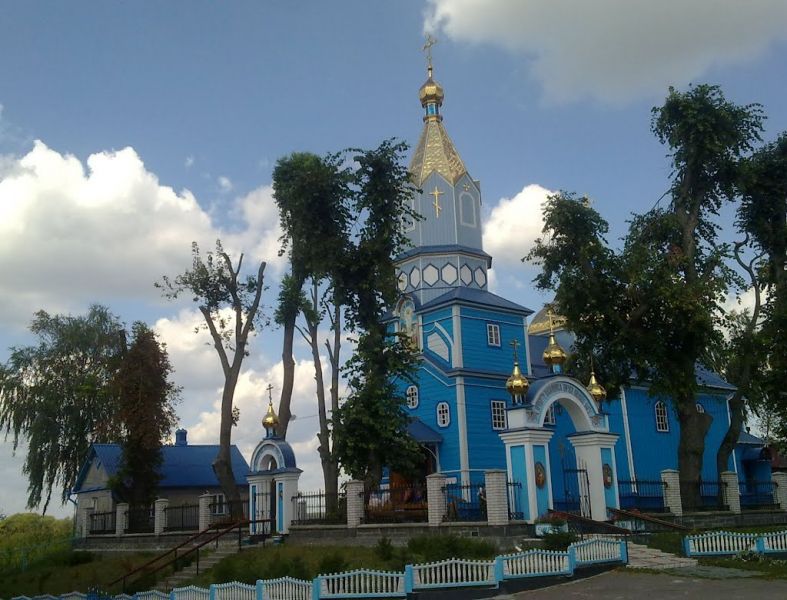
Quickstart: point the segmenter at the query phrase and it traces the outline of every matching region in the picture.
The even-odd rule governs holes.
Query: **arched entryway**
[[[263,439],[257,446],[252,456],[251,472],[247,479],[249,486],[250,518],[250,535],[267,535],[275,533],[287,533],[293,519],[292,500],[297,494],[297,485],[301,470],[296,467],[295,457],[291,447],[285,440],[273,436]]]
[[[576,492],[584,498],[585,506],[579,509],[595,520],[607,520],[607,506],[617,507],[618,503],[614,456],[614,445],[618,436],[610,433],[606,415],[600,413],[593,399],[579,382],[566,376],[554,376],[533,382],[524,402],[508,410],[508,429],[499,435],[505,444],[509,479],[522,483],[520,503],[524,510],[526,520],[533,521],[555,506],[552,481],[554,470],[551,465],[556,452],[550,452],[550,444],[555,432],[544,424],[551,407],[560,406],[570,418],[575,431],[566,437],[573,454],[569,477],[576,477],[575,481],[568,479],[566,485],[576,484]]]

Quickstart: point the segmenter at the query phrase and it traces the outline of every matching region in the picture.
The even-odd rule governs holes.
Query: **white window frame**
[[[546,411],[544,421],[544,425],[549,425],[553,426],[556,425],[555,406],[556,403],[553,402]]]
[[[501,338],[500,325],[495,323],[487,323],[487,342],[489,346],[500,347],[501,345]]]
[[[662,401],[657,401],[654,406],[655,423],[657,432],[669,432],[669,417],[666,404]]]
[[[697,402],[695,406],[697,413],[702,414],[704,414],[705,413],[705,409],[703,405],[701,403]]]
[[[491,400],[490,406],[491,424],[493,430],[503,430],[507,429],[507,415],[506,411],[507,407],[507,403],[502,400]]]
[[[446,402],[439,402],[436,406],[436,411],[437,425],[442,428],[448,427],[451,421],[450,408],[449,404]]]
[[[415,385],[409,385],[406,390],[406,400],[408,408],[412,409],[416,409],[419,404],[419,388]]]
[[[227,504],[225,496],[223,493],[218,493],[213,495],[210,503],[208,504],[212,505],[212,515],[222,515],[227,514]]]

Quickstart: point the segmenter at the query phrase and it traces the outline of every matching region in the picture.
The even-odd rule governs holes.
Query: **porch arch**
[[[530,408],[527,412],[526,425],[531,427],[543,428],[548,408],[557,401],[565,408],[571,419],[577,432],[607,432],[609,429],[606,415],[599,412],[595,402],[586,389],[575,380],[564,375],[537,381],[532,384],[528,394]]]

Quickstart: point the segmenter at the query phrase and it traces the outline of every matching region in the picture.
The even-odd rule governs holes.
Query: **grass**
[[[787,561],[766,556],[756,555],[753,553],[746,553],[732,557],[708,557],[699,559],[700,564],[706,566],[712,566],[744,570],[757,572],[763,577],[770,579],[787,579]]]
[[[75,552],[70,549],[51,556],[45,563],[35,565],[23,571],[7,572],[0,577],[0,597],[11,597],[17,595],[60,594],[75,591],[85,592],[92,587],[105,588],[107,583],[146,561],[153,555],[149,553],[142,553],[101,556],[86,552]]]

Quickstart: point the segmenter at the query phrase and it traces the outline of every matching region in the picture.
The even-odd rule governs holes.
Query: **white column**
[[[85,538],[89,535],[91,520],[94,510],[91,506],[78,512],[78,517],[79,521],[77,525],[77,530],[81,537]]]
[[[116,506],[116,536],[120,536],[124,535],[126,527],[127,513],[129,509],[129,504],[125,503],[118,503]]]
[[[465,485],[470,483],[469,458],[467,427],[467,422],[464,377],[456,377],[456,414],[451,417],[457,419],[458,427],[459,456],[460,460],[461,478],[461,483]]]
[[[210,504],[213,499],[213,495],[209,494],[204,494],[199,496],[199,531],[203,531],[209,528],[211,524],[211,517]]]
[[[599,521],[607,521],[607,504],[604,481],[603,464],[601,453],[602,448],[614,449],[614,445],[618,437],[616,434],[600,433],[582,433],[567,438],[575,450],[578,468],[587,470],[591,519]]]
[[[515,431],[505,431],[500,433],[500,438],[504,442],[510,479],[521,483],[527,495],[522,508],[526,511],[527,521],[532,523],[539,516],[538,499],[538,490],[543,489],[548,496],[547,507],[552,508],[551,476],[549,465],[549,450],[548,445],[553,435],[553,431],[537,429],[527,429]],[[545,446],[545,456],[547,463],[545,467],[545,474],[546,480],[543,488],[538,488],[535,479],[535,465],[537,461],[534,456],[534,446]],[[524,471],[518,470],[511,458],[511,449],[515,446],[524,446]],[[522,417],[525,413],[525,408],[508,411],[509,419],[512,415],[516,418]],[[509,427],[513,426],[509,420]]]
[[[487,470],[485,474],[486,509],[488,525],[507,525],[509,522],[508,503],[507,488],[507,473],[502,470]]]
[[[364,516],[364,481],[353,480],[346,483],[347,523],[348,528],[357,528],[360,524]]]
[[[780,510],[787,510],[787,473],[783,472],[772,472],[772,481],[774,485],[774,500],[779,506]]]
[[[167,525],[166,518],[167,514],[166,509],[169,503],[169,499],[163,499],[159,498],[154,503],[154,535],[161,535],[164,531]]]
[[[428,522],[430,527],[440,526],[443,522],[446,512],[446,496],[445,491],[446,479],[446,475],[441,473],[434,473],[426,476],[427,494]]]
[[[293,503],[293,498],[298,494],[298,483],[301,472],[299,468],[297,471],[278,474],[275,477],[277,497],[271,501],[279,501],[279,494],[283,495],[282,496],[280,505],[281,509],[281,520],[282,526],[279,533],[288,533],[291,524],[295,517]],[[279,490],[279,483],[283,484],[281,490]]]
[[[682,501],[680,491],[680,476],[678,471],[673,469],[661,470],[661,480],[665,483],[664,496],[664,502],[667,509],[675,516],[683,516],[682,505]]]
[[[721,480],[724,490],[723,496],[724,500],[724,504],[728,506],[730,512],[737,514],[741,513],[740,494],[740,489],[738,483],[738,478],[736,473],[731,471],[725,471],[721,473]]]

